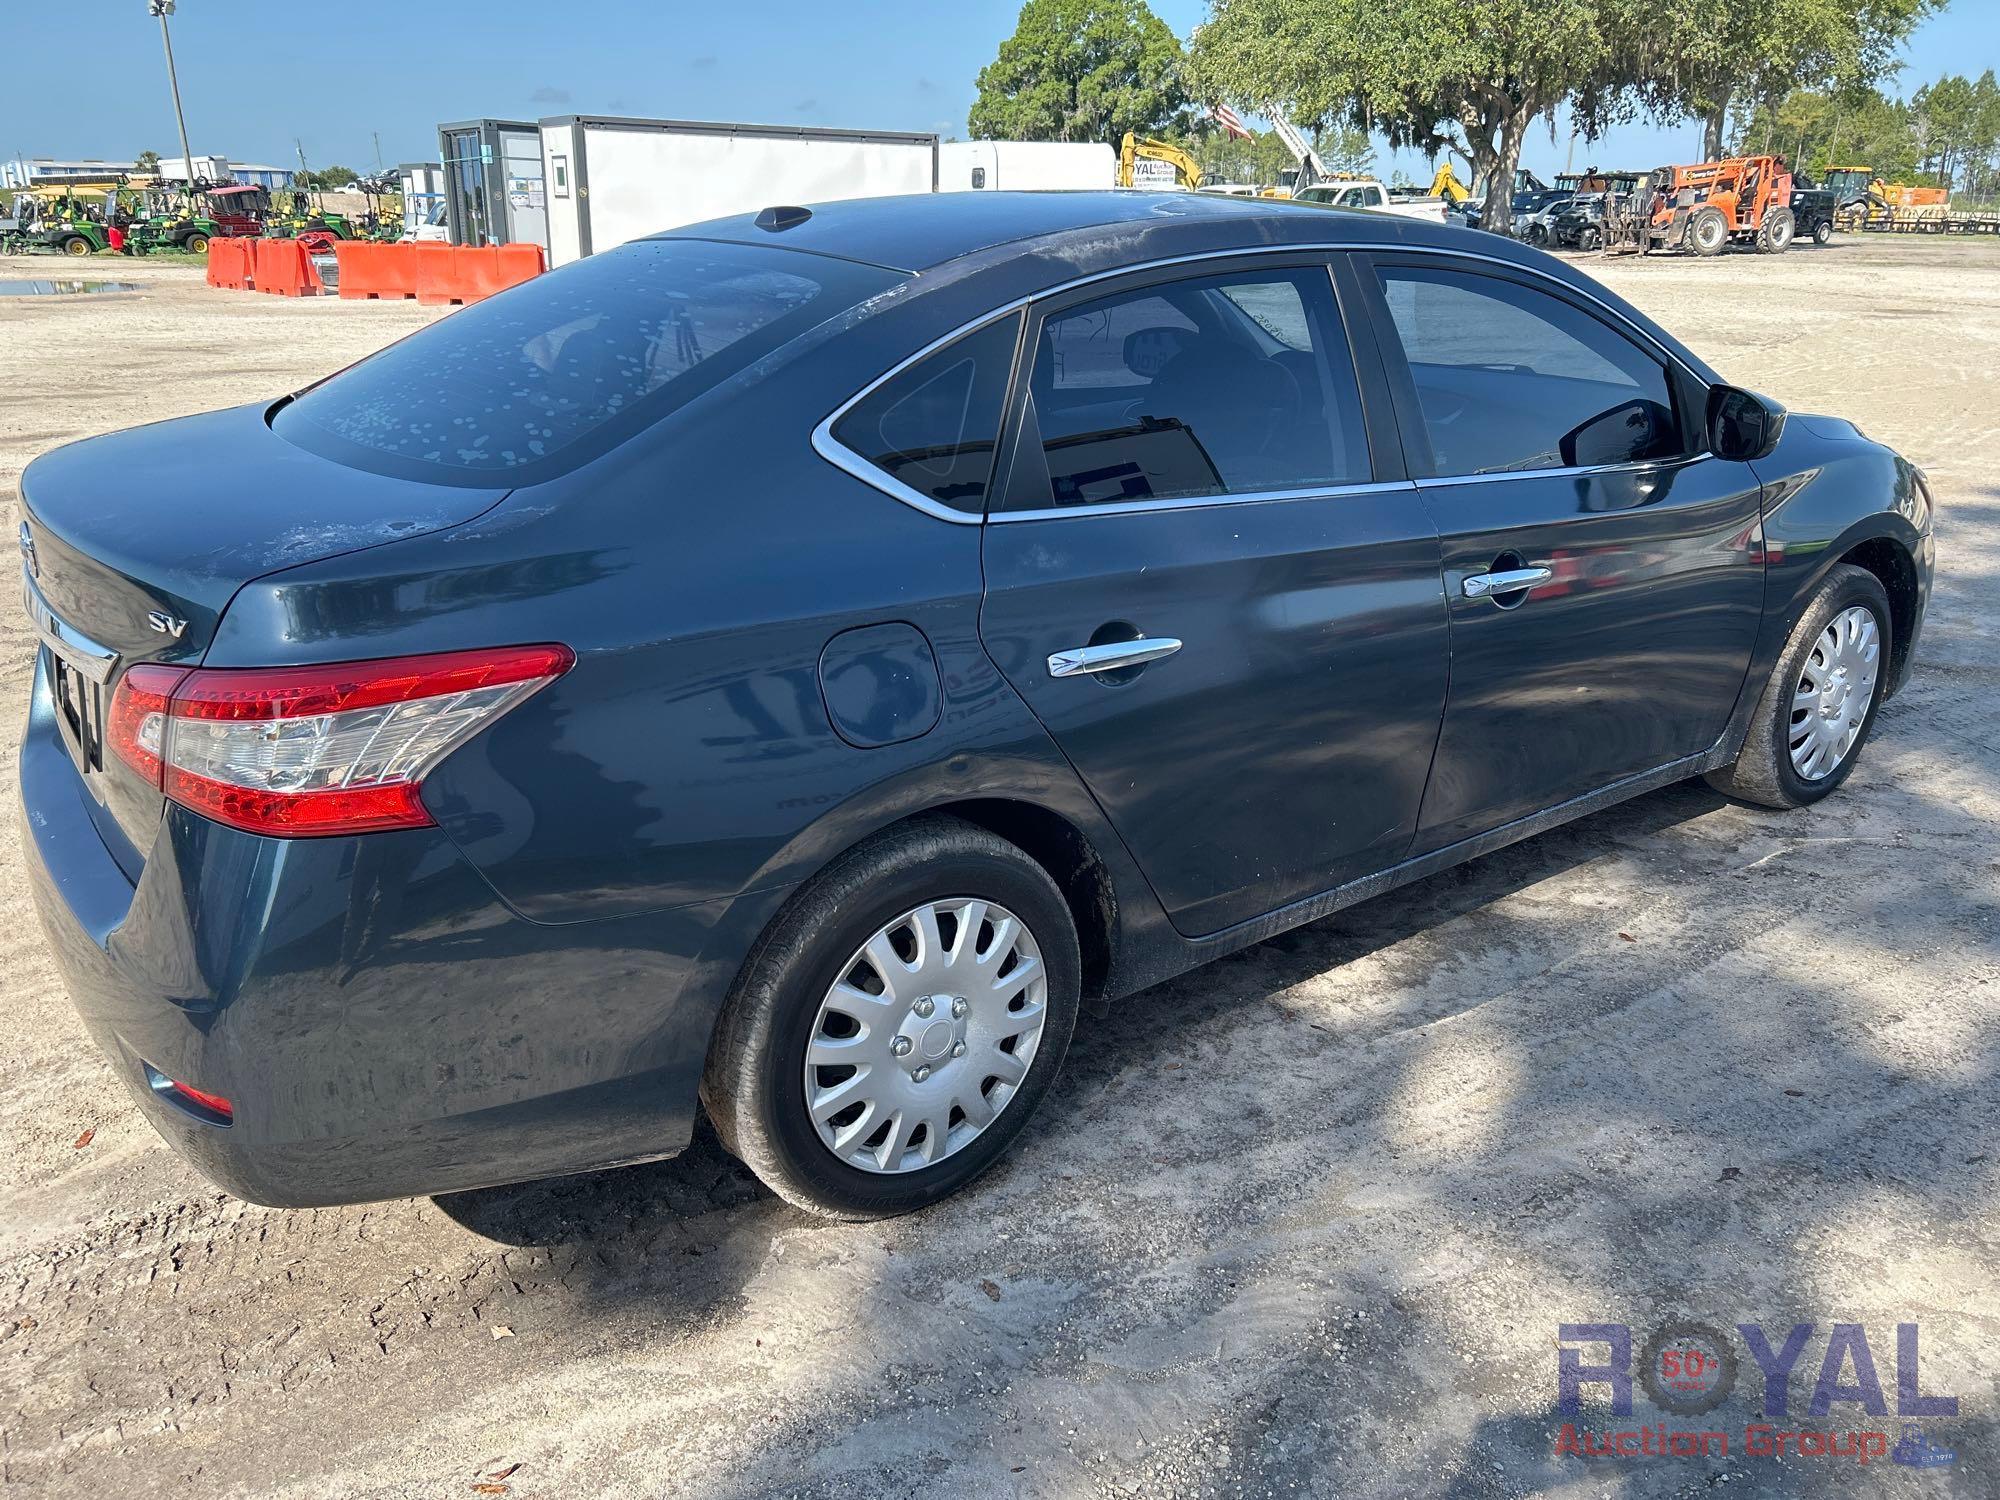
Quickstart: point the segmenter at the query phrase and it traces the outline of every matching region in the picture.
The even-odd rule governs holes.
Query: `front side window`
[[[1608,325],[1564,300],[1511,281],[1470,272],[1389,266],[1380,270],[1384,296],[1410,371],[1430,448],[1433,476],[1469,476],[1516,471],[1626,463],[1678,456],[1683,446],[1665,365]]]
[[[1125,293],[1052,313],[1037,337],[1030,391],[1048,478],[1048,497],[1028,496],[1029,505],[1071,506],[1317,488],[1370,478],[1356,382],[1326,269],[1315,267],[1208,276]]]
[[[835,424],[832,435],[840,444],[892,478],[930,500],[972,514],[983,513],[1006,392],[1019,331],[1020,314],[998,319],[912,364],[869,393]]]
[[[898,274],[851,262],[758,246],[671,239],[635,242],[586,258],[462,310],[305,391],[275,416],[278,435],[343,462],[442,482],[516,485],[540,481],[606,449],[819,323],[896,283]]]

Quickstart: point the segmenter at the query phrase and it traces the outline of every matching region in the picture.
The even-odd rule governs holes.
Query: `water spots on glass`
[[[464,310],[315,387],[279,413],[274,423],[282,435],[302,423],[347,445],[406,461],[484,471],[504,471],[602,450],[822,320],[881,291],[898,279],[893,273],[753,246],[667,240],[641,242],[591,257]]]

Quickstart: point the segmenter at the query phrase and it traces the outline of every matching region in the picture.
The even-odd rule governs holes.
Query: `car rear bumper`
[[[89,793],[52,725],[41,675],[20,759],[21,837],[37,908],[76,1010],[143,1112],[166,1140],[225,1190],[260,1204],[308,1206],[450,1191],[665,1156],[686,1145],[712,1021],[741,956],[785,893],[775,891],[616,920],[552,926],[518,918],[439,829],[281,842],[228,829],[169,805],[136,885],[110,855],[90,818]],[[229,1124],[149,1082],[149,1071],[231,1101]]]

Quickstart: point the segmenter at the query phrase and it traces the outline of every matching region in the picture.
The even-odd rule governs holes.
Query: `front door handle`
[[[1475,599],[1522,591],[1547,582],[1554,576],[1550,567],[1523,567],[1514,569],[1469,575],[1462,580],[1462,591],[1465,597]]]
[[[1051,654],[1046,660],[1050,676],[1058,678],[1113,671],[1133,667],[1169,656],[1180,650],[1183,643],[1175,638],[1143,638],[1072,648]]]

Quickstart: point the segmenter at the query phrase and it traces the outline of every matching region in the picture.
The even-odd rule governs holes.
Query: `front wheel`
[[[1588,253],[1597,251],[1602,248],[1603,240],[1602,232],[1595,226],[1587,226],[1578,232],[1577,243],[1578,250]]]
[[[753,952],[725,1008],[709,1051],[701,1096],[724,1144],[787,1201],[830,1218],[873,1219],[910,1211],[954,1191],[996,1161],[1022,1130],[1061,1066],[1077,1014],[1081,964],[1076,931],[1063,895],[1041,867],[1005,839],[956,819],[936,816],[892,829],[844,856],[794,898]]]
[[[1889,602],[1881,582],[1866,569],[1844,564],[1833,568],[1802,614],[1766,685],[1741,752],[1734,764],[1708,774],[1709,784],[1728,795],[1778,809],[1802,808],[1827,796],[1848,777],[1870,732],[1886,685],[1892,642]]]
[[[1720,210],[1710,205],[1704,205],[1696,210],[1688,222],[1686,233],[1689,246],[1697,256],[1707,257],[1720,254],[1727,246],[1729,235],[1728,222]]]
[[[1771,254],[1784,253],[1790,246],[1795,235],[1796,225],[1794,216],[1789,208],[1776,208],[1769,212],[1760,226],[1756,240],[1756,248],[1760,253]]]

